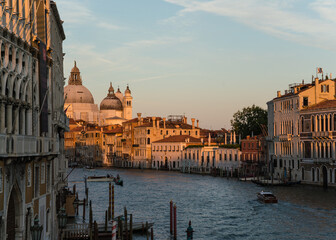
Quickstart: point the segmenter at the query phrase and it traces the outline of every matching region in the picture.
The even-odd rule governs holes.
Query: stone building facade
[[[323,185],[324,187],[331,186],[336,186],[336,166],[335,168],[336,159],[336,100],[327,100],[314,105],[300,111],[300,144],[302,147],[301,153],[302,157],[302,161],[300,167],[302,182],[317,185]]]
[[[301,165],[303,157],[303,144],[300,138],[300,134],[299,130],[301,125],[300,120],[300,111],[328,99],[334,99],[335,91],[335,80],[327,79],[323,80],[316,78],[311,83],[307,84],[303,82],[300,84],[291,84],[289,90],[286,90],[283,96],[279,90],[277,93],[277,97],[267,103],[268,107],[268,135],[266,139],[269,142],[268,149],[270,161],[268,166],[271,176],[278,179],[295,181],[302,180],[302,176]]]
[[[188,135],[176,135],[156,141],[152,143],[152,169],[163,169],[176,170],[180,170],[182,166],[183,152],[187,146],[198,145],[202,143],[200,138],[195,138]]]
[[[31,239],[30,227],[36,218],[43,225],[42,239],[57,239],[58,235],[57,216],[58,207],[56,205],[60,190],[65,184],[65,177],[67,165],[63,153],[63,138],[68,122],[63,110],[63,88],[64,84],[63,67],[63,54],[62,43],[65,38],[61,20],[55,2],[38,0],[33,2],[8,0],[1,2],[0,9],[2,13],[0,31],[0,46],[1,50],[0,79],[1,108],[0,127],[0,240]]]

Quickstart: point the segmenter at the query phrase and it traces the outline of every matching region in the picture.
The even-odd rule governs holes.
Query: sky
[[[318,67],[322,67],[325,74],[336,73],[335,55],[336,51],[336,1],[332,0],[155,0],[56,0],[66,35],[64,43],[64,73],[67,80],[75,59],[81,72],[83,83],[92,93],[98,106],[106,94],[111,81],[116,91],[118,85],[123,93],[128,83],[133,97],[133,118],[139,112],[144,116],[186,115],[189,122],[192,117],[200,120],[200,127],[210,129],[231,128],[230,120],[235,112],[253,104],[266,109],[266,103],[276,96],[276,91],[288,89],[289,83],[310,82]]]

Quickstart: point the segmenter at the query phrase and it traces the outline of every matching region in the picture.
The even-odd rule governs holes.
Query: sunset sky
[[[97,105],[106,96],[110,81],[116,90],[119,85],[123,92],[128,83],[134,97],[133,108],[133,117],[139,112],[146,116],[166,116],[172,114],[185,114],[189,120],[193,117],[200,120],[200,127],[213,129],[230,128],[230,120],[235,112],[241,108],[255,104],[266,109],[266,102],[275,97],[277,90],[285,91],[291,83],[304,81],[309,82],[317,67],[322,67],[325,74],[336,73],[335,55],[336,45],[336,1],[282,0],[115,0],[56,0],[64,24],[66,39],[64,43],[65,61],[65,77],[68,78],[75,59],[81,72],[84,85],[93,93]]]

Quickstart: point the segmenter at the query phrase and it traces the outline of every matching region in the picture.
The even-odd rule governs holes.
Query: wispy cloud
[[[304,6],[308,11],[297,11],[292,6],[300,2],[298,0],[286,1],[254,0],[210,0],[206,1],[196,0],[163,0],[165,1],[183,7],[178,16],[185,15],[195,12],[205,12],[231,18],[235,20],[251,27],[283,39],[299,42],[303,44],[326,48],[336,50],[335,44],[336,38],[336,34],[333,30],[335,27],[336,19],[335,15],[336,7],[336,2],[330,0],[324,1],[320,0],[316,0]]]
[[[142,82],[156,80],[161,79],[163,79],[174,76],[171,74],[169,75],[165,75],[155,76],[143,78],[135,79],[129,81],[135,83]]]
[[[62,17],[66,24],[68,23],[72,25],[81,24],[81,25],[88,24],[101,28],[108,30],[118,30],[122,29],[122,27],[103,20],[88,7],[85,3],[85,1],[71,0],[73,1],[65,0],[61,0],[57,1],[58,6],[61,10],[62,14]],[[77,7],[74,9],[73,5]]]
[[[142,47],[148,47],[160,45],[168,45],[173,44],[190,42],[192,39],[189,37],[176,37],[178,38],[172,37],[161,37],[159,38],[153,39],[141,40],[130,42],[124,44],[125,47],[137,47],[135,48]]]
[[[111,24],[107,22],[99,22],[97,23],[97,27],[98,27],[109,30],[120,30],[121,28],[122,27],[112,24]]]

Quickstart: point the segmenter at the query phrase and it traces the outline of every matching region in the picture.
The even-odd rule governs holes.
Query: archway
[[[322,168],[323,182],[323,188],[327,188],[328,186],[328,175],[326,166],[323,166]]]
[[[21,228],[22,219],[21,208],[22,204],[21,197],[21,195],[18,187],[16,183],[12,189],[9,199],[7,211],[6,226],[7,239],[5,240],[14,240],[20,238],[20,236],[17,236],[17,234]]]

